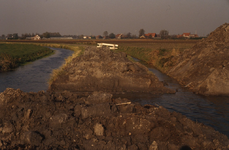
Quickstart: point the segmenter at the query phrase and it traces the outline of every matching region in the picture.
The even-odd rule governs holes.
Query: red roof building
[[[122,39],[123,34],[117,34],[116,37],[118,39]]]
[[[190,38],[190,33],[183,33],[183,35],[182,33],[183,37]]]
[[[146,36],[144,37],[148,38],[152,38],[157,37],[157,34],[155,33],[149,33],[144,35]]]

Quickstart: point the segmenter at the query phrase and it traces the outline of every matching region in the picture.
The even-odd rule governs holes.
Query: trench
[[[216,130],[228,136],[229,138],[229,104],[228,97],[224,97],[214,96],[207,97],[199,95],[193,93],[187,89],[181,86],[173,79],[150,66],[146,66],[159,78],[159,80],[168,83],[167,87],[172,89],[176,89],[178,91],[174,94],[166,94],[155,96],[156,95],[146,94],[120,95],[120,97],[124,97],[129,99],[134,102],[138,102],[143,105],[148,104],[156,105],[160,105],[166,108],[170,111],[175,111],[180,113],[191,119],[191,120],[200,122],[204,124],[212,127]],[[0,92],[2,92],[7,88],[20,89],[25,92],[37,92],[42,90],[46,91],[48,88],[48,81],[52,72],[52,70],[58,68],[64,63],[64,59],[73,54],[73,52],[69,50],[57,48],[50,48],[55,50],[55,54],[51,56],[37,60],[31,63],[24,66],[21,66],[10,72],[0,73]],[[135,59],[136,61],[140,60]]]
[[[0,73],[0,92],[2,92],[7,88],[21,89],[22,91],[27,92],[37,92],[42,90],[46,91],[48,88],[48,82],[50,78],[50,76],[53,70],[58,68],[64,63],[65,59],[73,54],[73,51],[68,50],[59,48],[49,48],[55,51],[55,54],[51,55],[52,56],[42,58],[28,64],[21,66],[20,66],[12,71]]]
[[[162,106],[166,108],[170,111],[174,111],[178,112],[192,120],[199,122],[212,127],[217,131],[224,134],[229,138],[229,97],[223,96],[204,96],[195,94],[186,88],[181,86],[177,81],[170,77],[164,74],[151,66],[143,64],[148,67],[149,71],[153,72],[157,76],[160,81],[167,83],[166,87],[173,89],[178,91],[174,94],[166,94],[155,96],[148,94],[136,94],[132,95],[130,94],[124,96],[129,99],[133,102],[137,102],[143,105],[147,104],[156,105]],[[137,58],[132,58],[136,61],[140,61]]]

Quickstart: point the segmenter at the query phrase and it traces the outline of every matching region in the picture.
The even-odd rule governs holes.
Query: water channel
[[[200,122],[204,124],[212,127],[216,130],[228,136],[229,138],[229,97],[217,96],[208,96],[208,97],[195,94],[186,88],[180,86],[178,82],[170,77],[153,68],[154,67],[144,64],[148,67],[149,71],[153,72],[157,76],[159,80],[167,83],[167,87],[171,89],[177,90],[176,94],[166,94],[158,96],[153,96],[149,94],[137,94],[125,96],[127,98],[135,102],[139,102],[142,105],[149,104],[162,106],[166,108],[170,111],[175,111],[180,113],[192,120]],[[138,59],[132,58],[136,61],[140,61]]]
[[[0,73],[0,92],[2,92],[7,88],[11,88],[18,89],[18,88],[25,92],[37,92],[43,90],[45,90],[44,91],[48,89],[48,82],[53,69],[56,69],[60,67],[64,62],[67,57],[72,55],[73,51],[57,48],[50,48],[55,51],[55,54],[51,55],[51,56],[40,59],[33,62],[32,63],[21,66],[12,71],[8,72]]]
[[[208,97],[197,95],[186,89],[180,86],[176,81],[152,67],[148,66],[149,70],[153,72],[159,79],[160,81],[164,81],[168,83],[167,87],[173,89],[178,89],[178,93],[177,91],[176,94],[166,94],[158,96],[154,96],[149,94],[145,94],[125,95],[125,97],[133,101],[141,103],[142,105],[149,104],[160,105],[166,108],[171,111],[175,111],[181,113],[191,119],[212,127],[216,130],[228,136],[229,137],[229,97],[213,97],[215,96]],[[49,57],[44,58],[36,61],[30,64],[25,65],[18,68],[13,71],[4,73],[0,73],[0,92],[2,92],[8,87],[17,89],[18,88],[25,92],[37,92],[41,90],[48,90],[48,81],[50,77],[52,70],[60,67],[64,62],[64,58],[70,56],[73,52],[68,50],[57,48],[50,48],[55,50],[55,54]]]

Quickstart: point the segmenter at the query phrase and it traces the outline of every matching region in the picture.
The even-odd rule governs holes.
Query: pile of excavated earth
[[[159,81],[155,75],[148,71],[148,68],[141,64],[130,61],[127,57],[125,53],[119,53],[109,50],[109,48],[102,48],[90,47],[85,50],[84,54],[80,56],[73,59],[71,63],[67,66],[61,74],[50,86],[50,90],[58,91],[62,91],[66,90],[74,92],[84,92],[103,91],[115,93],[141,92],[146,92],[155,94],[170,93],[176,92],[163,86],[163,83]]]
[[[147,105],[143,106],[137,103],[132,103],[128,99],[122,98],[113,98],[111,93],[95,92],[86,97],[78,95],[74,93],[66,91],[61,93],[49,92],[26,93],[21,91],[8,88],[0,94],[0,149],[50,149],[91,150],[161,150],[198,149],[209,150],[220,149],[224,150],[229,149],[229,141],[227,137],[211,128],[202,124],[194,122],[179,113],[171,112],[160,106]]]
[[[195,92],[200,94],[207,95],[229,95],[229,36],[229,24],[225,23],[214,31],[206,38],[197,43],[194,47],[183,52],[182,55],[177,58],[178,62],[167,74],[178,80],[182,84],[191,89]]]
[[[111,93],[148,92],[154,94],[173,93],[175,92],[163,86],[161,82],[141,64],[129,61],[124,53],[117,53],[113,52],[108,49],[100,49],[93,48],[85,50],[83,55],[76,58],[64,68],[57,79],[52,84],[47,92],[42,91],[35,93],[31,92],[27,93],[17,90],[8,88],[4,92],[0,93],[0,149],[54,149],[85,150],[154,150],[203,149],[207,150],[220,149],[224,150],[229,149],[229,141],[227,137],[212,128],[193,121],[178,113],[174,112],[170,112],[166,109],[160,106],[147,105],[143,106],[137,103],[133,103],[129,100],[125,98],[114,98]]]

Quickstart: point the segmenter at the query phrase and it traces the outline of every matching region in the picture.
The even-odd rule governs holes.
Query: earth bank
[[[67,91],[59,93],[51,92],[26,93],[21,91],[8,88],[4,92],[0,93],[0,147],[3,149],[83,149],[87,150],[92,149],[126,149],[130,150],[147,149],[152,150],[161,149],[176,150],[185,145],[193,149],[204,149],[208,150],[219,149],[229,149],[229,141],[227,137],[211,128],[202,124],[194,122],[179,113],[171,112],[160,106],[147,105],[143,106],[137,103],[131,103],[128,99],[122,98],[113,99],[112,94],[101,92],[95,92],[88,96],[83,96]]]
[[[174,78],[181,84],[186,87],[187,87],[196,93],[204,95],[229,95],[229,52],[229,24],[225,23],[212,32],[207,38],[203,39],[195,44],[192,48],[181,51],[178,49],[169,50],[163,49],[153,51],[147,55],[150,55],[150,60],[147,61],[147,63],[151,64],[164,73]],[[140,50],[138,55],[145,55]],[[131,55],[131,50],[126,52]]]
[[[162,83],[141,64],[129,61],[124,53],[116,53],[106,49],[87,49],[83,55],[72,60],[62,71],[56,80],[52,83],[48,92],[27,93],[9,88],[0,94],[0,147],[3,149],[83,149],[115,149],[142,150],[146,149],[153,150],[161,149],[176,150],[184,146],[194,149],[229,149],[229,141],[226,136],[205,125],[195,122],[176,112],[171,112],[160,106],[147,105],[143,106],[137,103],[133,103],[127,99],[123,98],[113,98],[111,93],[124,92],[150,92],[155,94],[170,93],[175,92],[164,87]],[[83,93],[91,93],[85,97]]]
[[[90,47],[84,50],[84,54],[80,56],[73,59],[62,71],[55,81],[52,82],[49,89],[51,91],[60,92],[66,90],[74,92],[82,92],[103,91],[115,93],[126,92],[146,92],[155,94],[170,93],[174,93],[176,92],[163,86],[163,83],[159,81],[157,77],[153,74],[148,71],[148,68],[141,64],[130,61],[127,57],[125,53],[119,53],[109,50],[109,48],[102,48]]]
[[[176,79],[181,83],[195,92],[205,95],[229,95],[229,61],[228,59],[229,55],[228,50],[229,52],[229,24],[225,23],[219,27],[214,31],[205,39],[199,42],[192,48],[188,50],[183,52],[181,56],[179,56],[178,63],[168,71],[168,74]]]

